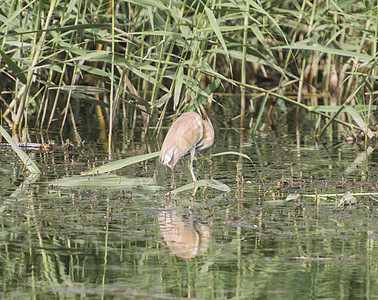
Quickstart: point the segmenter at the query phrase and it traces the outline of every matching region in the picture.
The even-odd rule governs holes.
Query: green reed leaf
[[[109,172],[120,169],[127,166],[143,161],[153,158],[158,157],[160,153],[160,151],[155,152],[131,157],[110,162],[101,166],[85,172],[80,173],[83,175],[94,173],[92,174],[100,174]]]
[[[222,47],[226,53],[226,54],[229,60],[229,57],[230,59],[228,51],[227,46],[224,39],[222,34],[221,33],[219,26],[217,23],[217,21],[213,13],[209,8],[205,7],[205,11],[211,26],[220,42],[222,46]]]
[[[12,59],[12,58],[7,55],[4,51],[0,49],[0,54],[5,62],[13,72],[16,77],[24,84],[28,83],[27,82],[27,79],[22,70],[18,66]]]
[[[11,146],[12,148],[16,153],[25,165],[30,172],[34,174],[41,174],[40,170],[31,158],[16,144],[11,137],[1,125],[0,126],[0,133]]]

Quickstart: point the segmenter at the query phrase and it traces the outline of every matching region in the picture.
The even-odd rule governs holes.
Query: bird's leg
[[[171,169],[172,173],[171,186],[174,190],[175,188],[175,176],[174,165]]]
[[[192,215],[194,207],[195,193],[196,195],[197,187],[195,186],[195,182],[194,184],[194,188],[192,192],[192,194],[190,198],[191,198],[191,206],[189,206],[189,210],[191,216]]]
[[[194,198],[198,188],[195,184],[194,182],[194,187],[192,193],[192,198]]]
[[[195,152],[195,147],[193,147],[190,151],[191,160],[190,165],[190,170],[194,183],[196,182],[196,178],[193,170],[193,163]]]

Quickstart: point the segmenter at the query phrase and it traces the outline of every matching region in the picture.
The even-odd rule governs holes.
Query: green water
[[[373,299],[378,297],[378,202],[374,185],[377,181],[377,153],[373,147],[366,148],[345,143],[342,136],[332,131],[320,142],[314,141],[308,121],[304,119],[299,136],[290,122],[283,123],[276,132],[266,126],[253,141],[248,130],[244,131],[217,128],[214,147],[194,163],[196,175],[200,178],[212,178],[230,186],[231,192],[226,194],[210,188],[198,190],[194,197],[188,192],[168,197],[171,172],[159,165],[157,158],[125,168],[114,176],[71,186],[65,186],[64,177],[79,174],[93,164],[99,165],[108,160],[104,141],[93,139],[86,142],[84,149],[64,150],[57,147],[54,152],[28,151],[44,172],[43,177],[26,179],[22,166],[10,149],[0,148],[1,187],[0,192],[0,294],[2,298],[66,298],[173,299],[177,298],[216,299]],[[143,148],[136,131],[133,141],[115,143],[116,159],[139,154]],[[176,169],[176,186],[181,186],[191,181],[187,161],[182,161]],[[253,163],[234,155],[209,157],[223,151],[239,151],[251,156]],[[153,140],[147,147],[152,152],[158,150],[161,142]],[[339,201],[348,192],[355,196],[341,205]],[[117,141],[129,140],[118,133]],[[285,201],[290,194],[295,200]]]

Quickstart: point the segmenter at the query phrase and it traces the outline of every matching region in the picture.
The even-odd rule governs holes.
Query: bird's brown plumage
[[[187,112],[180,116],[173,124],[169,130],[165,138],[161,149],[160,158],[160,162],[165,165],[170,166],[174,175],[174,167],[180,158],[189,152],[191,155],[191,162],[190,169],[194,182],[196,179],[193,170],[193,161],[195,152],[206,149],[212,146],[214,139],[214,130],[211,122],[201,104],[200,108],[204,116],[204,120],[197,112]]]

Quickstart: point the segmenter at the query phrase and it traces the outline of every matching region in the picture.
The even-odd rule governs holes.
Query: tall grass
[[[105,121],[110,142],[113,127],[123,121],[126,127],[134,128],[140,118],[145,129],[155,125],[159,129],[168,111],[183,111],[187,107],[189,96],[201,103],[210,99],[222,104],[222,97],[214,97],[214,92],[242,93],[240,100],[234,105],[239,108],[242,128],[249,103],[260,102],[260,113],[253,125],[256,129],[267,104],[280,101],[280,111],[286,106],[297,106],[299,110],[317,114],[322,118],[317,132],[322,133],[330,120],[351,128],[360,128],[370,135],[369,126],[376,123],[373,112],[377,110],[376,101],[378,14],[378,4],[370,1],[328,1],[318,0],[313,2],[283,1],[209,1],[177,0],[85,1],[81,0],[59,1],[10,0],[0,2],[1,70],[1,95],[4,119],[16,132],[25,126],[48,130],[52,125],[63,130],[69,120],[74,126],[79,113]],[[196,106],[191,101],[189,110]],[[232,112],[236,118],[238,113]]]

